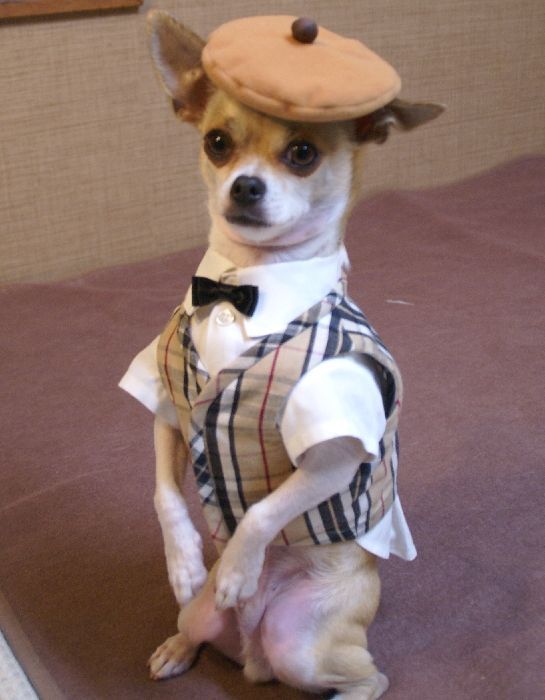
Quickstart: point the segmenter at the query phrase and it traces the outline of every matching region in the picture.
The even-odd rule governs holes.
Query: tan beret
[[[222,25],[211,34],[203,50],[202,59],[204,70],[214,84],[246,105],[264,113],[290,120],[320,122],[350,119],[370,113],[390,102],[400,91],[401,81],[394,68],[359,41],[343,37],[316,25],[312,20],[287,16],[262,16],[235,20]]]

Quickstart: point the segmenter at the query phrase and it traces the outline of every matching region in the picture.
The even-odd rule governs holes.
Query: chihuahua
[[[201,645],[207,641],[242,666],[248,680],[261,683],[274,679],[313,693],[334,689],[337,698],[367,700],[380,697],[388,687],[387,677],[378,671],[367,648],[367,630],[378,608],[380,588],[375,555],[353,539],[288,546],[279,535],[294,521],[352,484],[362,465],[372,459],[355,437],[334,436],[306,449],[289,475],[259,500],[251,504],[227,537],[220,557],[209,573],[204,566],[201,538],[190,519],[181,489],[191,447],[181,431],[160,417],[155,418],[156,486],[154,502],[163,533],[170,584],[181,607],[177,632],[156,650],[149,660],[151,678],[162,679],[183,673],[191,666]],[[343,238],[347,218],[359,192],[365,143],[384,143],[392,126],[407,131],[438,116],[444,108],[433,104],[415,104],[397,99],[370,114],[353,119],[321,123],[295,122],[255,111],[214,85],[203,70],[201,56],[205,42],[164,12],[152,11],[148,16],[151,51],[160,81],[170,98],[177,117],[197,127],[202,137],[201,167],[208,189],[211,224],[208,247],[239,270],[301,261],[312,272],[312,261],[327,259],[343,250]]]

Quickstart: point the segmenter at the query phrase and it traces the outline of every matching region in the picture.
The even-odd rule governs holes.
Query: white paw
[[[154,498],[154,502],[163,534],[164,544],[169,581],[179,604],[183,607],[197,594],[204,584],[208,574],[203,562],[201,538],[190,519],[184,500],[179,492],[164,486],[158,487]]]
[[[190,645],[185,636],[180,633],[167,639],[154,653],[149,659],[148,664],[150,671],[150,677],[154,680],[159,680],[179,675],[186,671],[191,665],[196,655],[197,650],[194,646]]]
[[[236,532],[224,552],[221,558],[217,573],[215,586],[216,594],[215,600],[218,609],[226,609],[231,608],[253,596],[257,592],[259,580],[263,566],[265,549],[260,547],[249,547],[244,550],[244,543],[236,539]]]
[[[165,537],[165,551],[169,581],[178,602],[183,607],[201,590],[207,578],[208,574],[203,562],[201,538],[196,531],[192,533],[186,533],[185,537]]]
[[[238,571],[232,571],[220,577],[218,572],[216,588],[216,605],[218,609],[223,610],[234,607],[246,600],[256,593],[258,585],[258,578]]]

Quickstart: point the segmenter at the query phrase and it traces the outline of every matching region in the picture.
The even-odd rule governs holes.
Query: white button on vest
[[[220,326],[226,326],[232,324],[235,320],[236,317],[234,312],[229,308],[223,308],[217,315],[215,319],[216,323]]]

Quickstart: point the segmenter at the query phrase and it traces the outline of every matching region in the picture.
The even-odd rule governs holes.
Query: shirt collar
[[[254,338],[281,331],[294,319],[326,296],[336,285],[340,278],[344,277],[349,265],[346,250],[343,246],[332,255],[304,260],[292,261],[238,268],[229,260],[212,249],[207,250],[196,271],[196,275],[231,284],[251,284],[259,287],[259,298],[255,313],[252,317],[243,317],[244,330],[248,337]],[[192,290],[190,286],[185,297],[183,305],[187,314],[192,315],[196,309],[192,304]]]

